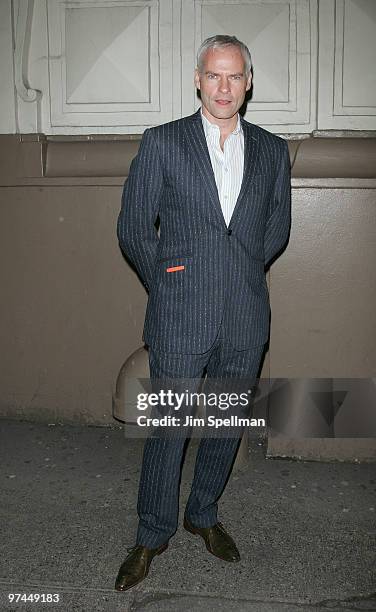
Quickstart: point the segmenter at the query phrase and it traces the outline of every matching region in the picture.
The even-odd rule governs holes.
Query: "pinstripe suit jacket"
[[[208,351],[215,340],[223,317],[227,337],[238,350],[262,345],[268,340],[270,307],[264,268],[287,242],[290,225],[290,162],[286,141],[241,118],[244,135],[244,172],[241,190],[228,228],[222,213],[199,110],[198,111],[191,116],[146,130],[124,186],[121,209],[118,221],[118,237],[121,248],[135,266],[149,293],[143,338],[146,344],[162,351],[177,353],[202,353]],[[175,272],[166,272],[169,267],[185,266]],[[158,214],[160,221],[159,237],[155,226]]]

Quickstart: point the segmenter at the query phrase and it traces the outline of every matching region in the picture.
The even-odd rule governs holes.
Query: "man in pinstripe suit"
[[[244,378],[254,381],[258,373],[265,343],[268,339],[270,308],[264,269],[286,244],[290,226],[290,167],[287,143],[282,139],[243,119],[238,112],[251,85],[251,58],[248,48],[234,37],[218,35],[205,40],[198,53],[195,84],[201,95],[201,108],[194,115],[144,131],[137,157],[133,161],[124,189],[118,224],[118,235],[121,248],[135,266],[149,293],[143,339],[148,346],[151,379],[200,379],[205,372],[209,380]],[[116,590],[127,590],[145,578],[153,557],[166,549],[178,523],[179,481],[185,436],[151,436],[145,442],[137,508],[139,521],[136,543],[120,568],[115,585]],[[240,556],[234,541],[217,518],[217,503],[229,475],[240,437],[226,436],[201,438],[196,460],[194,477],[184,516],[184,526],[190,533],[201,535],[209,552],[228,562],[239,561]],[[155,225],[158,216],[160,221],[159,237]]]

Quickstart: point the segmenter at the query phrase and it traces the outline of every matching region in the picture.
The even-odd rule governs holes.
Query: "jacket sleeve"
[[[283,140],[283,147],[277,172],[274,186],[269,205],[268,218],[266,224],[264,238],[264,260],[266,266],[273,258],[285,245],[289,236],[291,221],[291,177],[290,160],[287,142]]]
[[[128,178],[124,184],[121,209],[117,224],[117,233],[120,246],[123,252],[135,266],[146,288],[149,289],[152,281],[152,275],[155,262],[158,240],[158,236],[155,224],[158,215],[160,202],[163,190],[163,174],[158,149],[151,130],[147,129],[143,135],[137,155],[133,160],[131,164]]]

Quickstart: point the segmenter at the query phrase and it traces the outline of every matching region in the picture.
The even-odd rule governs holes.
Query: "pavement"
[[[0,420],[1,500],[0,516],[1,526],[0,611],[37,611],[41,610],[90,611],[198,612],[202,610],[225,612],[293,612],[361,610],[376,610],[375,542],[376,522],[376,469],[373,463],[327,463],[265,458],[265,446],[259,438],[251,439],[249,465],[241,471],[233,472],[220,502],[219,517],[236,541],[242,557],[240,563],[228,564],[208,554],[201,538],[186,532],[182,527],[184,504],[188,498],[198,440],[193,438],[188,448],[182,475],[180,502],[180,525],[166,552],[153,560],[148,577],[132,590],[122,593],[114,591],[115,576],[128,548],[133,545],[137,526],[136,501],[143,441],[127,435],[122,426],[96,427]],[[10,603],[9,594],[19,594],[18,603]],[[47,595],[53,596],[60,601],[49,602]]]

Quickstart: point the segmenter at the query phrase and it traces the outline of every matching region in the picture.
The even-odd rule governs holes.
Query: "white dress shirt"
[[[224,218],[227,226],[229,225],[240,190],[243,177],[244,161],[244,136],[239,114],[236,128],[226,139],[224,143],[224,151],[220,146],[220,127],[211,123],[200,111],[207,144],[214,174],[220,202]]]

